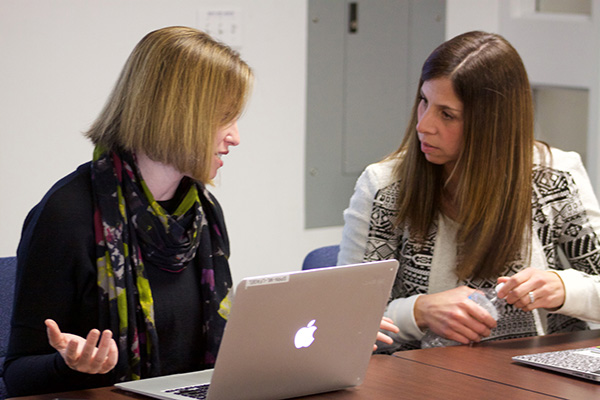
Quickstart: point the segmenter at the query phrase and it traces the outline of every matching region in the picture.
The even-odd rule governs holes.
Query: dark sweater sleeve
[[[9,346],[5,366],[4,378],[10,396],[57,392],[114,384],[113,374],[95,375],[83,374],[69,368],[60,355],[49,345],[44,320],[50,318],[57,322],[62,331],[85,337],[92,328],[103,329],[99,326],[98,303],[94,249],[93,209],[89,163],[85,164],[72,174],[59,181],[27,216],[17,254],[18,260],[17,277]]]

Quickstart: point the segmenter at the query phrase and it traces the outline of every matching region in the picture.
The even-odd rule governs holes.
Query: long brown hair
[[[121,149],[133,152],[142,151],[152,160],[171,165],[180,171],[204,183],[208,183],[215,139],[217,130],[238,118],[248,98],[253,78],[250,68],[231,48],[214,40],[206,33],[188,27],[169,27],[150,32],[140,41],[128,59],[112,93],[99,116],[86,134],[94,143],[108,149]]]
[[[455,201],[457,208],[459,259],[456,273],[461,280],[468,277],[489,278],[499,275],[508,263],[524,256],[520,251],[531,236],[531,217],[532,176],[534,136],[532,95],[525,67],[516,50],[500,35],[482,32],[468,32],[452,39],[437,47],[424,63],[410,122],[401,146],[392,156],[401,159],[395,170],[402,195],[398,202],[398,224],[406,223],[418,240],[423,240],[439,212],[445,183],[442,166],[429,163],[421,152],[416,131],[418,107],[422,82],[437,78],[449,78],[456,94],[463,104],[463,146],[457,161],[458,186]]]

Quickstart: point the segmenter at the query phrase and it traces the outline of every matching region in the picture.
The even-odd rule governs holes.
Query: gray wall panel
[[[398,147],[402,138],[415,94],[421,66],[426,56],[444,40],[445,0],[309,0],[307,67],[307,131],[305,191],[306,195],[306,228],[342,225],[342,211],[347,207],[356,179],[368,164],[379,161]],[[350,31],[350,7],[353,2],[357,8],[357,32]]]

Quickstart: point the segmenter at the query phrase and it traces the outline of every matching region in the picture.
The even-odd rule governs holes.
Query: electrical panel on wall
[[[309,0],[308,14],[306,161],[305,181],[306,227],[313,228],[343,225],[342,212],[348,205],[357,178],[367,165],[379,161],[398,148],[401,142],[415,96],[421,67],[425,59],[445,38],[445,0]]]
[[[197,13],[197,23],[199,28],[210,35],[214,38],[228,45],[237,51],[241,51],[243,34],[242,29],[242,11],[241,7],[225,6],[220,7],[206,8],[200,9]]]

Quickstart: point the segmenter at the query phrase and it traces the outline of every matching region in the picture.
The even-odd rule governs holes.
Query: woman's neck
[[[445,182],[444,187],[442,191],[442,197],[441,201],[442,211],[445,215],[453,220],[457,220],[460,211],[458,206],[457,197],[458,185],[459,179],[457,171],[454,170],[450,172],[446,171]]]
[[[161,201],[170,200],[174,195],[178,187],[180,182],[184,175],[173,167],[169,165],[151,160],[146,154],[142,152],[136,153],[138,167],[147,186],[156,201]]]

